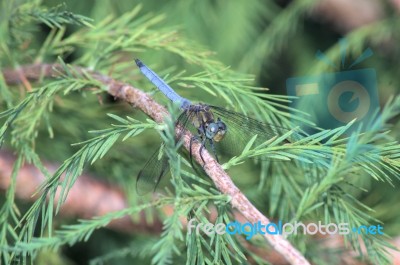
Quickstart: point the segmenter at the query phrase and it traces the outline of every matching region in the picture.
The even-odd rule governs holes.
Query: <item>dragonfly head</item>
[[[208,139],[212,139],[217,142],[221,141],[227,131],[227,128],[224,122],[221,121],[219,117],[217,121],[218,122],[214,122],[208,123],[208,125],[206,127],[206,136]]]

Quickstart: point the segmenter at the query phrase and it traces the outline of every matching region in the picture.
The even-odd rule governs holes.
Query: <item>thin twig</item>
[[[213,181],[218,190],[231,197],[231,203],[232,207],[237,209],[249,222],[254,223],[260,222],[266,225],[270,223],[269,219],[259,211],[254,206],[235,185],[232,181],[230,177],[210,154],[205,150],[201,153],[205,163],[204,170]],[[77,67],[75,69],[79,72],[84,71],[91,74],[92,78],[96,79],[105,85],[109,94],[125,101],[140,109],[158,123],[161,123],[168,114],[167,110],[162,106],[157,103],[148,95],[142,91],[128,84],[115,80],[108,76]],[[20,76],[18,74],[20,71],[24,73],[26,78],[30,80],[37,80],[43,77],[51,77],[56,76],[59,72],[63,72],[63,68],[57,64],[38,64],[34,65],[21,66],[18,70],[7,69],[2,71],[7,84],[17,84],[21,82]],[[280,235],[272,235],[265,232],[264,237],[278,253],[279,252],[290,264],[310,264],[298,250],[292,246],[290,242]],[[193,157],[199,164],[203,164],[199,151],[200,147],[200,143],[193,143],[191,148],[194,150]],[[189,150],[191,136],[189,132],[185,132],[183,145]]]

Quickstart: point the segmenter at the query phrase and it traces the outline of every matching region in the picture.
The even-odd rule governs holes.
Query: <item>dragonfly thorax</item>
[[[191,105],[187,111],[192,113],[192,122],[193,124],[205,138],[218,142],[222,140],[227,131],[227,127],[224,122],[223,123],[219,117],[216,122],[213,113],[208,105],[202,104],[195,105]]]

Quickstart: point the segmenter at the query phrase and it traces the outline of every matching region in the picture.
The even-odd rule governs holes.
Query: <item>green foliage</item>
[[[228,197],[216,190],[208,177],[201,174],[201,170],[193,171],[180,144],[174,140],[174,121],[180,112],[170,105],[171,117],[161,126],[140,116],[135,109],[119,104],[97,104],[98,97],[105,101],[109,86],[90,75],[93,70],[140,88],[152,88],[148,81],[140,75],[133,62],[133,58],[140,57],[177,89],[182,96],[198,101],[225,107],[281,127],[290,128],[289,99],[285,96],[271,94],[264,88],[254,86],[253,76],[241,73],[216,60],[212,52],[202,47],[201,42],[216,49],[232,43],[220,58],[245,72],[261,73],[262,67],[274,65],[278,57],[275,53],[289,48],[294,55],[299,49],[283,46],[303,29],[298,27],[317,1],[295,1],[286,8],[279,7],[273,2],[252,0],[252,5],[232,4],[228,10],[241,10],[243,18],[224,11],[226,6],[214,6],[209,0],[198,3],[198,14],[186,12],[187,2],[179,1],[177,7],[164,3],[138,5],[121,1],[110,5],[111,12],[94,8],[95,23],[65,6],[47,7],[39,1],[2,1],[0,5],[0,67],[21,70],[24,64],[41,63],[58,63],[58,77],[38,76],[37,82],[28,83],[32,88],[16,84],[7,84],[7,77],[0,76],[1,114],[0,142],[4,148],[17,154],[7,191],[0,210],[0,263],[9,264],[17,260],[27,264],[43,250],[57,250],[66,245],[72,246],[88,240],[97,230],[127,215],[138,221],[144,212],[147,220],[162,219],[163,231],[157,240],[149,236],[132,237],[130,245],[121,250],[111,250],[92,260],[90,264],[101,264],[120,259],[151,259],[153,264],[268,264],[264,257],[259,257],[249,244],[255,244],[266,249],[267,243],[257,238],[245,244],[242,236],[187,234],[181,220],[194,218],[198,222],[208,223],[211,212],[217,213],[215,223],[229,223],[235,216]],[[390,215],[396,197],[400,171],[398,134],[389,131],[399,114],[400,97],[391,97],[378,115],[371,118],[370,132],[345,135],[351,124],[332,130],[326,130],[298,139],[296,127],[259,145],[255,135],[240,155],[230,158],[224,165],[243,192],[266,216],[286,222],[346,222],[354,226],[384,223],[386,231],[398,231],[399,215]],[[123,187],[131,205],[125,209],[87,220],[71,221],[56,217],[75,182],[85,170],[109,177],[108,181]],[[170,162],[171,184],[158,189],[164,194],[153,202],[142,204],[151,197],[138,198],[133,192],[137,173],[160,140],[150,135],[152,130],[158,132]],[[399,23],[397,16],[348,33],[349,52],[356,55],[368,42],[372,44],[396,36]],[[44,183],[37,189],[35,201],[26,209],[16,198],[16,178],[25,164],[32,164],[46,176]],[[347,245],[361,254],[361,241],[366,245],[368,259],[377,264],[390,264],[387,256],[388,236],[360,235],[360,239],[351,234],[345,237]],[[210,13],[210,21],[232,21],[241,20],[242,31],[229,29],[223,42],[214,41],[205,33],[197,16]],[[308,244],[312,237],[297,234],[288,238],[312,261],[329,264],[317,245]],[[184,34],[179,33],[176,19],[181,13],[188,18],[194,32],[182,25]],[[336,62],[340,59],[339,49],[334,43],[326,54]],[[55,160],[61,164],[53,174],[45,166],[45,160]],[[389,200],[379,201],[379,213],[371,195],[381,197],[382,189]],[[164,216],[161,208],[169,204],[174,210],[170,216]],[[395,77],[394,70],[390,69],[381,74],[385,80]],[[261,30],[253,26],[260,20],[268,21],[268,26]],[[242,58],[238,61],[226,51],[241,51]],[[314,69],[306,69],[314,73],[326,69],[317,63]],[[209,30],[221,31],[223,24]],[[39,27],[47,27],[48,32],[41,32]],[[292,139],[290,144],[282,144],[286,139]],[[247,162],[251,157],[259,163]],[[237,43],[225,38],[240,39]],[[164,99],[153,92],[155,99]],[[251,36],[260,36],[250,42]],[[306,71],[296,68],[295,73]],[[378,64],[377,70],[384,67]]]

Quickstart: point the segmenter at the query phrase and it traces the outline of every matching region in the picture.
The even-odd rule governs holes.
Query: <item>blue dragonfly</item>
[[[191,143],[198,140],[201,144],[200,151],[200,156],[205,164],[202,154],[204,148],[210,151],[218,163],[219,161],[218,153],[226,153],[232,155],[236,155],[240,154],[251,139],[257,134],[256,140],[254,144],[258,145],[274,137],[288,132],[289,130],[258,121],[245,115],[219,107],[201,103],[194,104],[189,100],[180,96],[162,79],[139,59],[135,59],[136,64],[144,76],[152,83],[169,99],[173,102],[179,105],[182,112],[176,121],[176,125],[180,125],[194,134],[190,141],[189,156],[193,168]],[[155,190],[163,176],[169,171],[169,165],[167,156],[162,152],[164,145],[163,143],[158,150],[156,150],[139,173],[137,178],[136,187],[138,194],[145,194]],[[179,142],[183,134],[175,136]],[[285,144],[290,141],[284,140]]]

